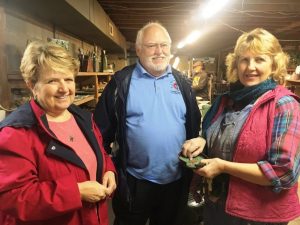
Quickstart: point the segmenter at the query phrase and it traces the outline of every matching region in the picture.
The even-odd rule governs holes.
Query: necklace
[[[70,142],[74,142],[75,139],[74,138],[72,135],[69,135],[69,140]]]
[[[61,141],[65,141],[67,143],[72,143],[76,142],[76,127],[77,125],[72,115],[68,120],[61,122],[59,122],[49,121],[50,128]]]

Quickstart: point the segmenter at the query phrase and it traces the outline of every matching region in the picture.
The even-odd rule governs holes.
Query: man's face
[[[141,45],[137,47],[136,52],[142,65],[151,75],[156,76],[160,76],[165,72],[170,60],[171,51],[170,53],[171,43],[166,34],[161,28],[156,26],[148,27],[144,32],[143,38],[141,41]]]
[[[195,73],[199,73],[203,71],[203,64],[199,64],[193,68],[193,72]]]

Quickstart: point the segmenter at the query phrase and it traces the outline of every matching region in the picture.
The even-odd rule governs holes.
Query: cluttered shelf
[[[300,85],[300,79],[286,79],[286,82],[292,84],[296,85]]]
[[[286,81],[285,86],[291,90],[293,92],[299,96],[300,96],[300,79],[286,79]]]
[[[101,93],[113,74],[112,72],[79,72],[77,76],[76,77],[76,96],[74,104],[79,105],[89,102],[93,101],[93,99],[95,104],[101,94]]]
[[[80,105],[86,103],[95,99],[93,95],[86,95],[82,96],[80,95],[76,95],[75,97],[74,104],[76,105]]]

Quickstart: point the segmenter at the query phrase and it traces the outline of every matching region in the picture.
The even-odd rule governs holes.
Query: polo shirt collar
[[[157,79],[167,76],[170,74],[172,74],[172,69],[170,65],[167,66],[166,71],[166,72],[158,77],[156,77],[148,73],[145,69],[138,60],[136,67],[136,69],[141,73],[139,74],[149,76],[156,79]]]

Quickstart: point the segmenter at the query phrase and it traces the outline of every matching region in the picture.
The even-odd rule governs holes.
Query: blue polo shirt
[[[186,107],[184,101],[173,74],[170,65],[167,69],[166,73],[158,77],[151,76],[138,62],[133,72],[127,101],[126,116],[127,140],[129,149],[127,171],[137,178],[144,179],[161,184],[166,184],[181,178],[181,170],[179,165],[178,156],[182,145],[186,138],[185,122],[186,112]]]

